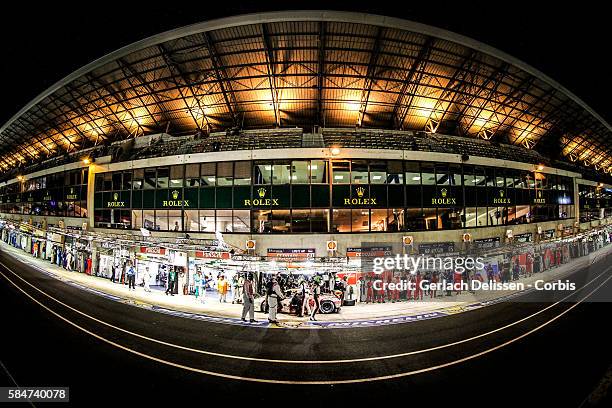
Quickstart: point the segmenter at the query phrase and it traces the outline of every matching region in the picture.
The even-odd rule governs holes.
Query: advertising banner
[[[267,257],[272,259],[285,260],[304,260],[315,257],[315,248],[292,248],[288,249],[284,248],[267,248]]]

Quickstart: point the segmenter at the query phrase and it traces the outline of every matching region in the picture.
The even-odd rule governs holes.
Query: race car
[[[299,305],[301,305],[301,295],[297,288],[285,290],[284,294],[285,298],[281,302],[280,312],[292,314],[297,314]],[[319,297],[320,307],[319,312],[323,314],[340,313],[341,305],[341,301],[340,297],[334,294],[321,294]],[[264,313],[268,313],[268,304],[265,296],[260,296],[255,298],[254,306],[256,311]],[[311,309],[314,308],[315,303],[312,296],[309,298]]]

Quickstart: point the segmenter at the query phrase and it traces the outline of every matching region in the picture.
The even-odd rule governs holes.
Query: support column
[[[573,203],[574,201],[574,231],[575,229],[575,225],[578,225],[578,231],[575,232],[580,232],[580,219],[579,210],[580,206],[579,199],[579,188],[578,190],[579,185],[576,177],[575,177],[571,179],[573,180],[574,198]]]
[[[95,177],[97,166],[94,164],[90,164],[88,168],[87,193],[86,197],[87,201],[87,213],[88,215],[87,220],[90,231],[94,226],[94,195],[95,181]],[[93,257],[92,260],[93,263]]]

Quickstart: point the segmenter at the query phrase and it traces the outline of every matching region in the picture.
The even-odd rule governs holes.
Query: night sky
[[[594,2],[590,5],[585,1],[576,3],[570,8],[560,1],[551,6],[536,5],[536,0],[530,2],[502,1],[476,2],[458,1],[447,4],[437,1],[414,2],[409,0],[393,0],[368,2],[358,1],[343,2],[330,0],[326,2],[307,1],[163,2],[167,4],[126,4],[119,2],[95,3],[82,2],[63,6],[54,1],[43,5],[26,2],[12,5],[14,12],[4,14],[3,24],[0,28],[2,47],[0,68],[3,94],[0,104],[0,124],[4,122],[42,91],[73,71],[94,60],[125,45],[167,30],[209,19],[253,12],[289,9],[331,9],[367,12],[404,18],[444,28],[489,44],[534,66],[563,85],[582,99],[610,123],[612,119],[612,109],[606,97],[611,94],[610,67],[607,57],[610,49],[611,30],[607,12]],[[211,8],[211,3],[224,4],[225,8]]]

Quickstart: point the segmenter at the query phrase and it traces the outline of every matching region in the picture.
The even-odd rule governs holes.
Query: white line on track
[[[19,290],[36,303],[65,322],[98,339],[117,348],[159,363],[197,373],[228,379],[261,383],[295,385],[329,385],[350,384],[395,379],[424,373],[459,364],[482,356],[507,346],[539,330],[555,321],[576,307],[611,279],[612,276],[609,277],[579,301],[553,318],[531,330],[521,335],[496,346],[472,355],[445,363],[417,370],[409,371],[390,375],[346,380],[336,380],[302,381],[267,379],[232,375],[194,368],[155,357],[132,349],[107,339],[82,327],[57,313],[33,297],[18,286],[0,271],[0,274]]]
[[[588,282],[562,299],[530,315],[509,324],[481,334],[457,341],[419,350],[389,355],[348,359],[322,360],[295,360],[269,359],[235,355],[220,353],[187,347],[153,338],[116,326],[92,316],[66,304],[33,285],[15,273],[2,262],[0,264],[15,276],[28,285],[45,296],[59,304],[73,311],[98,323],[127,334],[155,343],[174,348],[195,353],[230,359],[243,360],[257,362],[291,364],[334,364],[353,363],[384,360],[410,356],[443,349],[465,343],[488,336],[524,322],[546,311],[563,302],[573,295],[583,290],[610,270],[612,266],[607,268]],[[7,276],[0,272],[2,276],[17,287]]]

